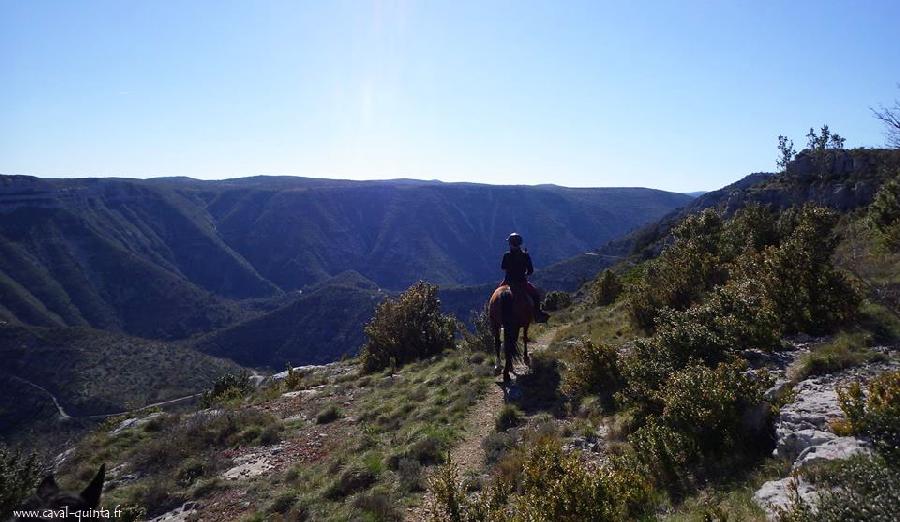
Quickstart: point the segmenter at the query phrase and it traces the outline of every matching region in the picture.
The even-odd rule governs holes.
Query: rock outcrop
[[[796,384],[793,388],[791,401],[782,406],[778,417],[775,422],[776,440],[774,455],[792,461],[792,476],[766,482],[754,495],[754,500],[765,509],[769,520],[775,519],[779,510],[785,509],[790,506],[791,488],[795,487],[800,498],[807,503],[814,505],[817,497],[814,487],[797,474],[800,469],[814,463],[848,458],[855,455],[872,451],[871,441],[853,436],[840,436],[834,432],[831,426],[832,421],[843,418],[835,388],[857,381],[865,382],[882,372],[900,369],[900,362],[890,356],[887,361],[868,364],[839,372],[807,379]],[[776,370],[776,384],[767,394],[767,398],[773,399],[786,392],[791,385],[786,375],[786,366]],[[780,363],[789,365],[809,349],[805,343],[796,343],[797,349],[777,356]],[[885,348],[878,348],[882,352],[891,353]]]

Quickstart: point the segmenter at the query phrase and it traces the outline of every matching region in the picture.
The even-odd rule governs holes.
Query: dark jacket
[[[527,252],[520,250],[512,250],[504,254],[501,265],[501,269],[506,271],[506,275],[505,282],[510,283],[523,283],[527,281],[527,276],[532,274],[534,270],[531,258]]]

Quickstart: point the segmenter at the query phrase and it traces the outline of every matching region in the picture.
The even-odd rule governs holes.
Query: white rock
[[[127,429],[133,429],[145,425],[155,418],[161,417],[165,414],[161,412],[155,412],[140,418],[137,417],[125,419],[119,424],[120,425],[108,434],[112,435],[116,435]]]
[[[817,446],[834,439],[838,437],[834,433],[812,429],[807,429],[795,431],[790,431],[780,428],[777,430],[778,440],[778,444],[772,455],[788,458],[795,458],[803,451],[812,446]]]
[[[258,451],[241,456],[235,459],[236,465],[223,473],[222,477],[229,480],[235,480],[255,477],[265,474],[276,467],[269,458],[278,454],[284,449],[280,444],[266,448],[262,448]]]
[[[853,437],[837,437],[822,444],[809,447],[802,452],[794,462],[793,468],[797,469],[803,466],[818,462],[845,459],[858,454],[870,453],[871,449],[871,445],[866,441]]]
[[[192,520],[192,515],[196,513],[197,511],[195,502],[186,502],[184,505],[148,521],[149,522],[187,522],[188,520]]]
[[[786,477],[781,479],[767,482],[754,494],[753,498],[756,503],[765,510],[766,514],[767,520],[777,520],[778,510],[787,510],[791,504],[790,488],[791,483],[795,481],[800,498],[805,502],[814,505],[817,499],[817,495],[813,487],[801,478]]]

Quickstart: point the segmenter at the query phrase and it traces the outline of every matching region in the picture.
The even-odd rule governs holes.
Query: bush
[[[778,225],[785,230],[785,238],[778,247],[767,252],[761,272],[776,312],[787,332],[803,331],[814,334],[827,333],[854,318],[860,302],[858,293],[842,274],[836,271],[831,260],[837,241],[833,230],[838,218],[833,211],[816,207],[806,206],[799,209],[793,209],[783,213]]]
[[[285,389],[291,391],[299,389],[303,383],[303,376],[300,371],[295,371],[294,368],[289,361],[286,366],[286,376],[283,382]]]
[[[18,451],[13,451],[0,443],[0,519],[4,520],[12,514],[12,510],[19,508],[37,485],[44,467],[35,454],[24,454]]]
[[[494,336],[491,327],[490,318],[487,309],[472,311],[470,317],[470,321],[473,326],[473,332],[467,330],[463,333],[466,344],[466,346],[471,352],[492,354],[495,350],[495,345]]]
[[[802,475],[817,487],[818,497],[815,506],[808,505],[798,495],[794,495],[789,509],[782,511],[778,519],[784,522],[841,522],[851,520],[861,520],[883,522],[895,521],[900,507],[900,469],[890,465],[877,455],[857,455],[845,460],[838,460],[802,469]]]
[[[495,420],[495,430],[498,432],[506,431],[521,424],[523,417],[521,410],[514,405],[509,404],[505,404],[501,409]]]
[[[768,208],[756,203],[752,203],[738,210],[732,218],[726,222],[721,235],[721,252],[724,260],[732,260],[743,254],[761,252],[768,246],[777,244],[779,240],[779,234],[776,215]]]
[[[695,362],[701,362],[711,367],[731,359],[742,350],[748,348],[770,348],[776,344],[780,336],[779,321],[761,283],[754,280],[734,280],[715,289],[706,302],[683,311],[663,309],[659,315],[655,334],[651,338],[637,340],[629,351],[621,359],[619,366],[625,384],[619,395],[620,401],[635,406],[644,414],[661,413],[662,404],[658,398],[661,389],[671,374]]]
[[[629,305],[635,325],[649,331],[653,329],[656,318],[663,308],[682,310],[697,302],[707,290],[725,281],[727,273],[719,253],[722,224],[721,216],[714,209],[707,209],[699,213],[688,216],[673,230],[675,242],[663,251],[658,258],[648,263],[647,271],[644,278],[633,287]]]
[[[646,423],[629,438],[640,456],[653,470],[660,482],[678,490],[690,487],[697,473],[714,473],[738,459],[760,442],[765,425],[753,425],[753,414],[762,402],[763,385],[744,373],[747,364],[741,362],[719,364],[714,369],[701,365],[692,365],[674,373],[655,398],[661,414],[648,417]]]
[[[426,507],[427,519],[432,521],[463,522],[507,522],[513,520],[507,509],[507,503],[512,492],[512,488],[505,482],[501,480],[495,480],[490,487],[481,491],[477,496],[471,497],[466,494],[465,489],[459,478],[458,469],[454,463],[449,461],[441,467],[429,478],[429,490],[433,493]]]
[[[577,452],[564,451],[556,439],[543,438],[530,445],[525,453],[516,496],[510,482],[499,476],[477,496],[467,496],[458,478],[456,467],[451,462],[440,468],[430,481],[430,487],[434,495],[433,505],[428,507],[431,520],[470,521],[553,520],[568,521],[616,521],[636,518],[647,512],[650,504],[651,487],[640,465],[632,456],[612,456],[597,468],[582,462]]]
[[[414,360],[438,354],[444,350],[454,346],[454,338],[457,328],[457,322],[452,316],[441,314],[439,301],[437,295],[438,287],[421,281],[412,286],[395,299],[388,299],[377,306],[373,319],[365,326],[364,331],[368,339],[361,352],[362,362],[365,371],[370,372],[403,365]]]
[[[868,219],[872,226],[879,233],[880,238],[890,251],[900,251],[900,174],[896,178],[884,183],[876,195],[868,211]]]
[[[569,293],[561,291],[551,291],[546,296],[543,302],[543,308],[548,311],[559,311],[572,305],[572,298]]]
[[[517,498],[515,512],[524,520],[616,521],[634,518],[647,509],[651,488],[646,479],[631,466],[625,466],[626,462],[619,459],[612,459],[597,471],[581,462],[577,453],[564,451],[557,440],[543,439],[535,444],[527,454],[523,470],[521,493]]]
[[[571,355],[571,363],[566,370],[563,389],[566,393],[576,397],[597,396],[604,410],[608,412],[614,410],[615,404],[613,398],[615,393],[619,391],[624,383],[618,367],[618,353],[615,347],[607,345],[594,345],[589,339],[582,339],[574,344]]]
[[[864,394],[860,382],[855,382],[845,387],[838,387],[837,391],[839,404],[853,433],[869,436],[877,448],[892,465],[900,466],[900,371],[883,372],[868,384],[868,393]]]
[[[242,372],[225,374],[217,380],[209,390],[204,393],[201,399],[201,404],[203,408],[208,408],[220,404],[228,403],[237,401],[250,394],[255,388],[250,375],[248,371],[240,371]]]
[[[612,270],[606,269],[595,279],[590,288],[590,294],[592,299],[595,304],[602,306],[608,305],[614,302],[620,294],[623,287],[617,276]]]

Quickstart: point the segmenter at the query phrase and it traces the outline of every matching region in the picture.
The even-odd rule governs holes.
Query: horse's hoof
[[[525,365],[530,367],[531,358],[527,355],[525,355],[523,359]]]
[[[503,380],[505,382],[503,383],[507,385],[511,383],[511,378],[509,374],[508,373],[504,373]]]

